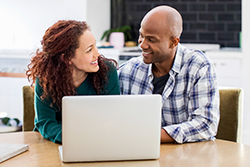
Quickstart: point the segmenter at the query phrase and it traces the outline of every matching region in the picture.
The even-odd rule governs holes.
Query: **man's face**
[[[168,60],[169,57],[173,55],[169,54],[171,53],[171,47],[172,43],[171,38],[168,32],[168,26],[162,21],[160,21],[156,19],[144,18],[141,24],[141,27],[139,31],[139,37],[138,41],[139,45],[142,50],[143,60],[146,64],[155,63],[160,63]]]

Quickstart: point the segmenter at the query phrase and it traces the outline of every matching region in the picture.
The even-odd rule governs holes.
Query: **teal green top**
[[[62,123],[61,125],[62,115],[61,110],[58,110],[58,108],[54,106],[52,108],[50,105],[53,101],[48,99],[43,100],[40,98],[42,94],[43,90],[43,89],[39,84],[39,79],[36,80],[35,89],[35,97],[34,101],[35,105],[35,129],[33,130],[38,130],[44,138],[46,138],[52,141],[57,143],[61,143],[62,141]],[[103,95],[116,95],[120,94],[118,79],[117,71],[115,67],[113,66],[108,65],[109,69],[109,70],[107,74],[108,83],[105,85],[104,90],[106,90],[101,93]],[[76,94],[79,95],[96,95],[96,92],[91,84],[90,80],[89,79],[89,74],[88,76],[81,85],[77,88],[76,89]]]

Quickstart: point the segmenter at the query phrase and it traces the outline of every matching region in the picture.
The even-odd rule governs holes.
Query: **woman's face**
[[[87,30],[80,36],[79,41],[79,47],[80,48],[76,49],[75,55],[71,60],[70,62],[74,67],[75,72],[82,72],[87,73],[96,72],[99,70],[98,61],[98,56],[100,55],[96,46],[96,41],[91,31]]]

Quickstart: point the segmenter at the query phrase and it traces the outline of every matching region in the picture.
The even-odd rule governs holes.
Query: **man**
[[[179,143],[200,141],[204,140],[208,140],[212,138],[216,135],[219,121],[219,95],[214,67],[210,59],[201,52],[196,50],[190,50],[180,44],[179,43],[182,30],[182,17],[176,10],[168,6],[158,6],[147,13],[141,22],[140,35],[138,41],[139,45],[142,50],[142,56],[130,60],[121,65],[119,72],[120,89],[122,94],[161,94],[163,102],[162,111],[162,117],[161,142],[175,142]]]

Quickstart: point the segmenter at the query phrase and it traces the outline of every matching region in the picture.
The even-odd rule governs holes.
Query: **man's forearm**
[[[163,129],[161,129],[161,143],[171,142],[175,142],[175,140]]]

